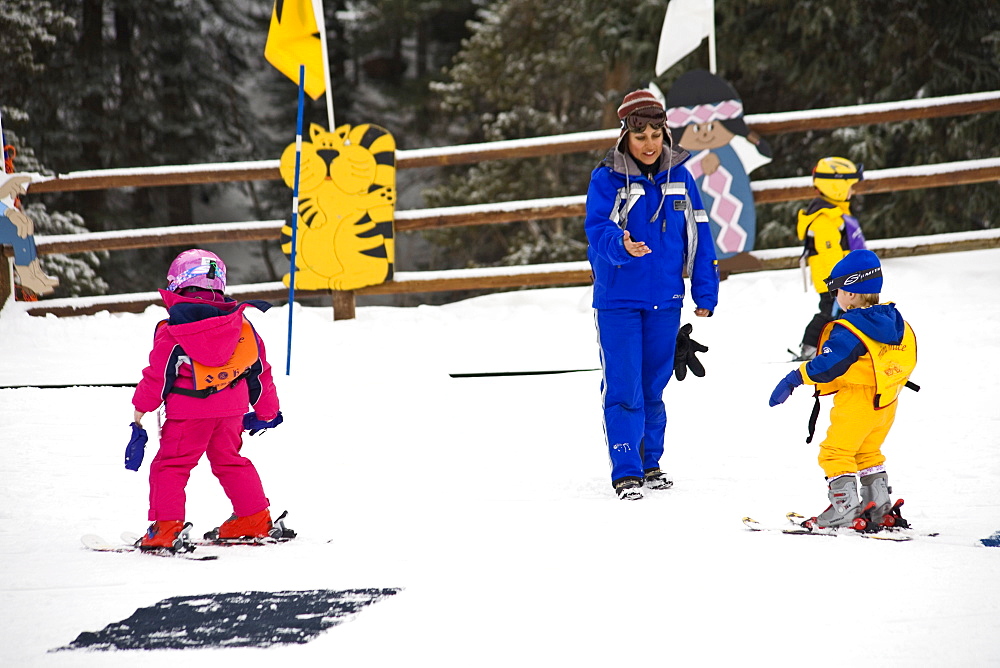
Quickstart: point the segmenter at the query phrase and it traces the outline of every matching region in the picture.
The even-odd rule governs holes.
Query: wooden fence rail
[[[588,285],[592,281],[589,263],[583,261],[542,265],[417,272],[399,272],[391,282],[358,290],[361,295],[394,294],[530,287]],[[1000,248],[1000,229],[870,241],[867,245],[884,259],[936,253]],[[66,316],[87,315],[102,311],[139,313],[161,301],[158,292],[124,295],[55,299],[24,305],[28,314]],[[734,273],[762,270],[790,269],[798,266],[801,247],[750,251],[756,262],[745,269],[735,269]],[[226,292],[237,299],[256,299],[281,300],[287,297],[287,290],[281,282],[231,286]],[[333,294],[329,291],[314,291],[309,294]]]
[[[747,123],[762,135],[987,112],[1000,110],[1000,90],[985,93],[840,108],[746,116]],[[35,236],[39,254],[67,253],[279,239],[284,220],[271,220],[67,235]],[[277,160],[179,167],[155,167],[77,172],[55,178],[37,177],[30,187],[31,193],[127,187],[143,187],[280,178]],[[590,269],[584,262],[534,267],[508,267],[440,272],[396,273],[393,281],[358,290],[357,294],[389,294],[581,284],[590,282]],[[539,138],[397,152],[397,167],[404,168],[465,164],[486,160],[528,157],[604,149],[618,136],[618,129]],[[395,229],[400,232],[580,216],[585,214],[585,195],[566,197],[396,212]],[[1000,157],[923,166],[868,171],[857,189],[860,194],[1000,181]],[[100,310],[141,310],[158,301],[157,293],[137,295],[47,300],[29,308],[30,314],[78,314]],[[752,182],[756,203],[789,201],[813,197],[810,177],[795,177]],[[907,254],[997,246],[997,237],[982,239],[941,240],[915,246],[906,242],[898,247],[911,249]],[[233,294],[245,298],[281,299],[287,293],[280,283],[230,287]],[[748,264],[731,266],[729,273],[783,267],[788,258],[779,252],[777,260],[767,254],[773,251],[754,251]],[[12,250],[5,246],[0,257],[0,269],[9,273]],[[310,294],[332,294],[335,302],[346,293],[313,290]],[[888,257],[899,251],[887,246]],[[353,318],[353,297],[349,309]],[[912,248],[935,248],[923,251]]]
[[[104,250],[115,250],[178,245],[199,245],[223,242],[267,240],[279,239],[283,220],[225,223],[66,235],[35,236],[38,254],[63,254]],[[396,212],[395,229],[399,232],[559,218],[585,215],[585,195],[558,198],[404,211]],[[859,193],[877,193],[920,188],[929,188],[1000,180],[1000,158],[897,169],[871,170],[857,187]],[[756,203],[777,202],[811,198],[813,194],[810,177],[792,177],[751,183]],[[12,257],[12,250],[6,248],[5,253]]]
[[[744,117],[748,125],[759,134],[767,135],[883,123],[1000,111],[1000,90],[981,93],[813,110],[748,115]],[[32,193],[38,193],[130,187],[143,187],[260,180],[279,180],[278,159],[246,162],[81,171],[54,177],[39,177],[30,187]],[[397,150],[397,169],[470,164],[489,160],[534,157],[578,152],[606,150],[618,135],[620,130],[614,129],[536,138],[423,149]]]

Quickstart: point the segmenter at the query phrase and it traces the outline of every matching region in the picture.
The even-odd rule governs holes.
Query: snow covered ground
[[[147,469],[156,447],[154,429],[141,472],[125,471],[122,460],[131,418],[131,388],[0,389],[0,621],[2,666],[193,666],[242,665],[460,666],[769,665],[1000,666],[1000,551],[977,544],[1000,527],[1000,249],[886,260],[884,298],[895,300],[916,331],[921,352],[914,380],[923,390],[902,396],[897,422],[884,448],[891,482],[914,526],[942,535],[903,543],[748,532],[739,521],[745,515],[779,526],[788,510],[814,515],[827,505],[816,445],[804,444],[811,393],[801,387],[784,406],[768,408],[769,391],[791,367],[785,360],[816,306],[796,270],[737,275],[724,282],[717,316],[693,320],[709,374],[667,386],[668,450],[663,462],[677,484],[636,503],[619,502],[610,489],[599,407],[599,372],[455,379],[449,373],[590,369],[598,364],[587,288],[544,289],[489,296],[433,308],[359,307],[357,320],[333,322],[330,308],[296,308],[291,376],[284,376],[287,308],[249,314],[268,343],[286,419],[282,427],[248,439],[244,451],[258,466],[274,510],[286,509],[300,539],[276,547],[219,550],[220,560],[206,563],[86,551],[78,539],[86,532],[107,536],[146,528]],[[131,651],[51,651],[170,597],[248,591],[348,590],[362,588],[402,588],[305,644],[250,648]],[[32,318],[13,302],[0,311],[0,386],[136,382],[161,308],[138,314]],[[219,524],[231,510],[205,462],[196,469],[188,488],[188,516],[197,534]]]

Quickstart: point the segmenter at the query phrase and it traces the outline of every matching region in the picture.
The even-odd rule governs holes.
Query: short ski
[[[914,537],[884,530],[876,529],[871,531],[848,526],[837,528],[811,528],[804,525],[807,518],[793,511],[786,514],[786,518],[795,526],[794,531],[788,532],[822,535],[856,535],[864,538],[902,542],[909,541]]]
[[[198,539],[192,541],[192,545],[197,546],[224,547],[237,546],[260,546],[271,545],[288,542],[293,539],[283,537],[279,538],[267,537],[259,538],[246,538],[224,539],[215,538],[209,539]]]
[[[188,544],[194,547],[216,547],[239,546],[260,546],[288,542],[292,538],[277,538],[265,537],[263,538],[214,539],[189,539]],[[131,532],[122,532],[121,537],[122,541],[128,544],[135,544],[142,536]]]
[[[827,536],[836,537],[837,533],[820,531],[812,531],[803,527],[796,527],[778,528],[766,526],[749,517],[743,517],[743,523],[749,530],[757,532],[770,531],[780,531],[781,533],[797,535],[806,535]]]
[[[857,529],[850,527],[841,527],[848,530],[847,535],[855,533],[864,537],[880,540],[906,541],[918,537],[939,537],[939,532],[929,532],[923,533],[915,531],[906,520],[902,519],[899,509],[905,502],[898,498],[889,514],[894,516],[894,524],[882,524],[872,525],[869,520],[868,529]],[[792,512],[786,514],[786,518],[791,522],[801,528],[807,528],[802,525],[806,518],[798,513]]]
[[[133,552],[154,556],[163,557],[177,558],[195,561],[209,561],[218,559],[218,555],[197,555],[189,551],[176,551],[167,549],[149,550],[141,550],[135,541],[115,545],[95,534],[88,534],[81,537],[81,541],[85,547],[91,550],[101,552],[114,552],[118,553]]]
[[[848,527],[840,529],[832,528],[809,528],[802,525],[806,518],[798,513],[790,512],[785,516],[793,526],[782,528],[768,527],[749,517],[743,517],[743,524],[752,531],[779,531],[784,534],[795,535],[827,536],[854,535],[868,539],[904,542],[912,540],[918,536],[932,537],[939,535],[935,533],[917,534],[910,529],[884,528],[876,532],[861,531]]]
[[[284,511],[272,521],[272,527],[268,536],[260,537],[219,538],[219,527],[205,533],[203,539],[190,541],[193,545],[222,546],[258,546],[286,542],[296,537],[296,532],[286,527],[284,521],[288,513]]]

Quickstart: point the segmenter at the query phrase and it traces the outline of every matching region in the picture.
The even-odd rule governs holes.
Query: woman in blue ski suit
[[[664,489],[673,483],[658,467],[664,448],[666,414],[661,395],[674,368],[674,356],[685,289],[684,277],[689,275],[696,316],[711,316],[718,302],[719,279],[714,244],[698,189],[692,176],[682,165],[689,156],[688,152],[664,145],[665,108],[648,90],[628,93],[618,111],[623,127],[619,140],[592,174],[587,199],[585,229],[589,241],[588,256],[593,270],[593,297],[603,373],[602,386],[605,433],[610,454],[612,483],[621,499],[642,499],[641,486]]]

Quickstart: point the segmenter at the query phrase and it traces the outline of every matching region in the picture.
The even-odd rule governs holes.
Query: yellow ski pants
[[[884,463],[885,459],[881,452],[881,447],[894,421],[897,407],[897,401],[880,410],[875,410],[873,406],[875,387],[866,385],[846,385],[834,394],[834,404],[830,413],[830,424],[825,438],[821,444],[818,461],[828,480],[843,474],[855,473],[861,470]]]

